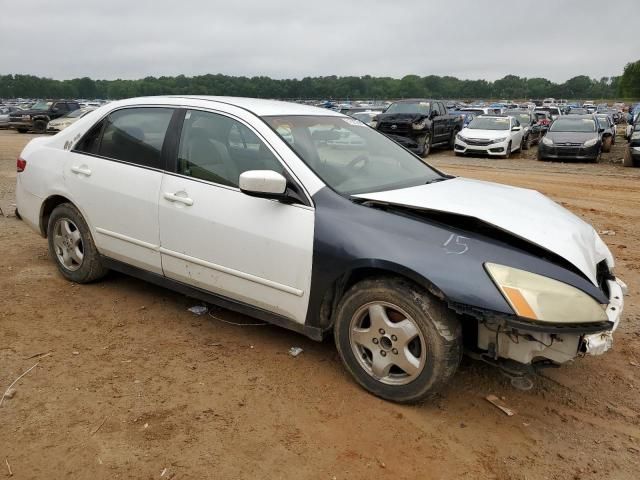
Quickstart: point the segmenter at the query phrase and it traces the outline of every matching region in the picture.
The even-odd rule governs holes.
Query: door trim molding
[[[96,232],[101,234],[115,238],[142,247],[159,252],[160,246],[133,238],[119,233],[108,230],[98,227],[95,228]]]
[[[300,297],[304,296],[304,291],[299,289],[251,274],[216,264],[194,257],[177,252],[161,247],[159,248],[160,253],[193,263],[197,265],[224,273],[230,275],[281,291]]]

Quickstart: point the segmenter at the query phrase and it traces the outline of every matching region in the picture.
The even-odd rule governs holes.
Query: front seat
[[[210,137],[209,133],[205,128],[192,128],[188,138],[186,147],[183,153],[184,158],[180,159],[181,163],[186,161],[186,165],[181,165],[182,170],[189,170],[188,174],[195,177],[221,184],[237,187],[239,178],[239,172],[226,147],[223,143]]]

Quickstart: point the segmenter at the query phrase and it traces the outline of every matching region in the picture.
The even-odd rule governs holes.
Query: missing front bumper
[[[609,328],[596,332],[591,329],[569,328],[562,330],[528,328],[524,322],[520,322],[517,326],[510,324],[502,325],[498,324],[482,323],[478,325],[478,348],[486,351],[496,358],[510,359],[525,364],[530,364],[539,360],[547,360],[560,364],[571,360],[580,355],[600,355],[611,349],[613,342],[613,334],[620,321],[624,304],[623,297],[627,290],[626,284],[618,279],[607,281],[609,290],[609,303],[606,310]]]

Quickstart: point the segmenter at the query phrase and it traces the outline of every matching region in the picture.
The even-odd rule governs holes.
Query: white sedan
[[[284,102],[226,97],[172,97],[133,98],[108,104],[86,115],[57,135],[32,139],[17,160],[16,206],[22,219],[48,241],[49,252],[61,275],[76,284],[97,281],[113,269],[302,333],[316,340],[332,335],[344,366],[360,385],[377,396],[400,402],[417,402],[443,387],[455,372],[465,349],[518,376],[538,365],[561,364],[584,354],[598,355],[609,349],[622,315],[624,284],[613,275],[614,256],[591,226],[538,192],[446,175],[362,122],[329,110]],[[522,133],[510,117],[479,117],[491,135],[504,136],[500,143],[507,153]]]
[[[495,116],[483,115],[473,119],[468,126],[458,133],[455,140],[454,151],[456,155],[473,154],[484,154],[508,159],[513,152],[521,149],[523,143],[524,131],[518,119],[510,116]]]

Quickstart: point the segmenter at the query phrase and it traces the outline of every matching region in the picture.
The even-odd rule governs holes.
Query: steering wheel
[[[348,168],[356,170],[360,170],[364,168],[369,162],[369,157],[365,154],[360,154],[349,162],[347,165]],[[362,166],[356,168],[356,165],[361,162],[363,162]]]

